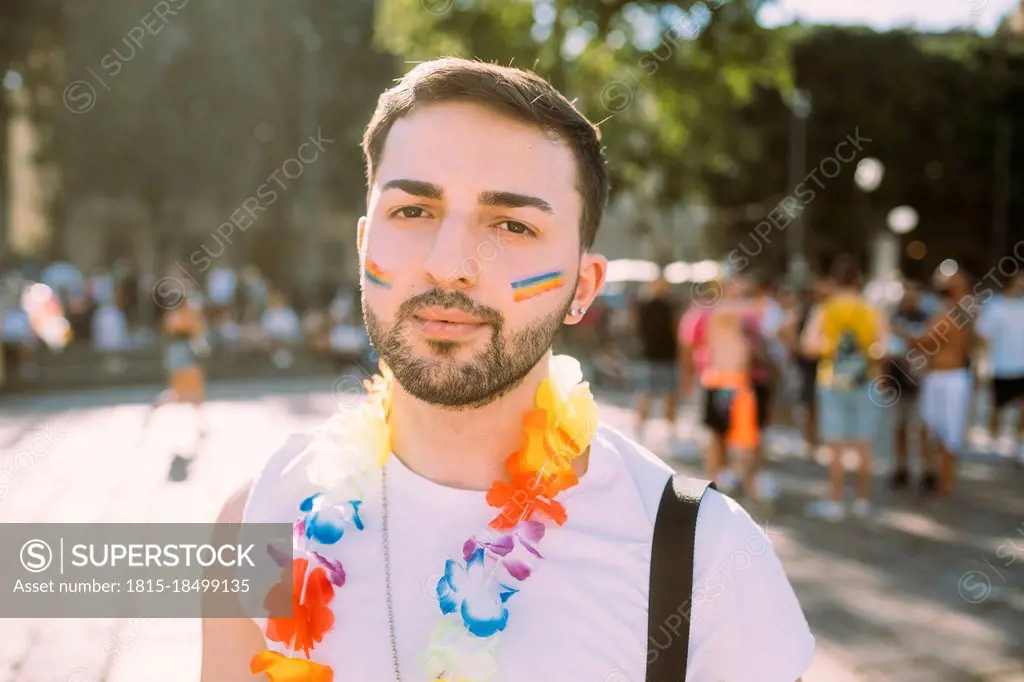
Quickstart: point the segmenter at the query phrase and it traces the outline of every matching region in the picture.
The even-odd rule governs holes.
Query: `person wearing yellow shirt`
[[[882,317],[861,294],[861,275],[855,260],[848,256],[840,256],[833,265],[832,272],[835,290],[820,306],[806,327],[801,343],[806,356],[818,358],[817,390],[819,435],[829,451],[830,483],[830,499],[814,501],[807,509],[808,515],[832,521],[839,521],[846,516],[844,454],[847,449],[855,450],[858,457],[858,478],[857,497],[852,506],[853,513],[862,518],[871,512],[870,494],[873,466],[872,440],[879,423],[880,409],[872,394],[881,371],[882,344],[885,334]]]

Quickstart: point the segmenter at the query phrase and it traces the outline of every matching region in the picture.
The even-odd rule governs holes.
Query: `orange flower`
[[[549,429],[545,410],[532,410],[523,418],[524,443],[521,449],[509,457],[506,463],[506,469],[511,477],[529,473],[547,476],[554,475],[555,490],[549,491],[552,496],[578,482],[575,474],[572,470],[572,460],[579,456],[580,452],[572,443],[565,432],[557,428]]]
[[[563,505],[552,499],[557,492],[559,475],[539,476],[535,473],[526,473],[513,476],[511,482],[495,481],[487,495],[487,503],[502,510],[500,514],[489,523],[490,527],[495,530],[510,530],[520,523],[530,520],[537,511],[541,512],[560,525],[564,523],[567,517]],[[570,470],[569,474],[576,477]]]
[[[333,671],[329,667],[306,660],[286,657],[276,652],[265,650],[254,656],[250,664],[250,669],[253,674],[265,673],[270,682],[333,682]]]
[[[327,605],[334,596],[334,589],[324,569],[318,566],[311,570],[307,579],[308,558],[294,559],[292,570],[291,590],[292,616],[287,618],[270,617],[267,621],[267,639],[285,644],[295,651],[303,650],[307,657],[314,646],[334,624],[334,615]],[[286,569],[281,582],[269,591],[266,601],[268,608],[274,603],[284,603],[288,596],[280,592],[289,589]]]

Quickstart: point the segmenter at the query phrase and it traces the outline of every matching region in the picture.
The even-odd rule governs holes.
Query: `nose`
[[[437,231],[436,236],[424,265],[424,275],[432,286],[445,289],[458,290],[470,289],[476,286],[481,265],[470,247],[471,235],[468,218],[452,215],[448,215],[442,222]]]

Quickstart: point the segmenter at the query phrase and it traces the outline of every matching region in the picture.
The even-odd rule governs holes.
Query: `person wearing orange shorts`
[[[738,457],[741,465],[741,482],[745,493],[756,501],[761,499],[756,486],[756,464],[754,455],[761,436],[757,394],[752,378],[753,360],[748,331],[757,314],[756,308],[744,298],[742,284],[734,278],[716,284],[721,287],[721,300],[707,311],[694,325],[693,348],[703,353],[703,366],[699,377],[705,393],[704,423],[712,433],[712,441],[707,454],[707,476],[726,489],[731,488],[734,480],[727,462],[729,451]]]
[[[164,367],[168,376],[168,387],[155,400],[146,422],[160,406],[173,403],[194,405],[197,425],[197,442],[202,439],[204,432],[202,409],[206,395],[206,376],[197,350],[204,344],[204,318],[198,299],[194,297],[186,297],[180,305],[168,311],[163,320],[163,332],[167,340],[164,349]]]

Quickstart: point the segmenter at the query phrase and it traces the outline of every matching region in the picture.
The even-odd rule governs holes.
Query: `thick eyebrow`
[[[480,193],[478,199],[479,203],[486,206],[511,208],[532,207],[550,214],[554,213],[552,206],[547,201],[534,196],[505,191],[486,191]],[[441,187],[429,182],[410,179],[395,179],[387,182],[382,186],[382,192],[392,189],[396,189],[411,195],[436,200],[443,199],[443,191]]]
[[[478,199],[480,203],[487,206],[512,208],[529,207],[538,209],[546,213],[550,214],[554,213],[552,206],[546,201],[537,197],[512,192],[500,191],[485,191],[480,194]]]
[[[397,179],[386,182],[382,187],[382,193],[390,189],[397,189],[411,195],[436,200],[441,200],[443,193],[441,187],[431,183],[419,180],[405,179]]]

